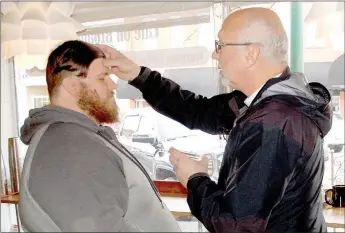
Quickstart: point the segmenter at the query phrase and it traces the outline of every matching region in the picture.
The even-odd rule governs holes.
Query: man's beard
[[[91,117],[95,119],[99,123],[113,123],[118,122],[119,116],[118,111],[118,107],[113,97],[113,93],[111,91],[103,102],[95,90],[91,90],[84,85],[83,84],[81,89],[80,96],[78,102],[78,106],[84,111]]]

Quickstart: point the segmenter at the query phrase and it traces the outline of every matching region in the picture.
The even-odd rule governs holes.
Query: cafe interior
[[[114,47],[139,64],[158,71],[165,77],[177,83],[183,88],[207,97],[233,91],[230,87],[224,87],[221,83],[216,61],[211,57],[223,20],[232,12],[251,7],[263,7],[271,9],[277,13],[288,35],[289,43],[289,65],[292,71],[304,73],[309,82],[319,82],[326,86],[332,96],[333,118],[332,128],[324,141],[324,153],[325,167],[322,187],[324,216],[329,231],[345,232],[345,205],[334,206],[335,191],[345,193],[344,166],[344,98],[345,94],[344,73],[344,2],[304,2],[300,1],[286,2],[263,1],[259,2],[239,1],[138,1],[118,1],[12,2],[1,2],[1,232],[19,232],[23,231],[19,214],[21,173],[28,147],[20,141],[20,130],[30,110],[48,105],[50,101],[46,83],[45,70],[48,55],[56,46],[65,41],[78,39],[91,44],[104,44]],[[153,181],[163,200],[184,232],[207,232],[206,228],[192,215],[186,200],[187,192],[177,179],[174,169],[169,160],[168,146],[173,146],[189,152],[208,156],[208,167],[210,176],[217,181],[226,143],[226,139],[221,135],[209,135],[204,132],[189,129],[153,110],[138,90],[119,79],[112,77],[117,83],[115,97],[119,110],[119,122],[109,125],[117,136],[118,140],[132,152],[143,165]],[[162,135],[159,140],[165,150],[157,151],[149,140],[135,141],[135,135],[150,135],[154,129]]]

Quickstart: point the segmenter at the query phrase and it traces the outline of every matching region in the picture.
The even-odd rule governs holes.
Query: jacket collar
[[[256,94],[254,98],[252,98],[252,100],[249,106],[246,106],[244,100],[245,102],[246,98],[243,98],[244,93],[240,92],[243,95],[236,95],[232,98],[229,101],[229,105],[231,109],[235,114],[236,118],[244,112],[243,108],[247,108],[246,109],[250,107],[261,97],[262,93],[266,90],[271,86],[277,83],[288,79],[292,74],[292,73],[289,66],[288,65],[282,73],[281,73],[279,77],[275,77],[267,81],[255,94]],[[247,99],[249,98],[248,96]]]

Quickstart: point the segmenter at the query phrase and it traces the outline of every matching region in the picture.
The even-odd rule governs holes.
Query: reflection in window
[[[33,104],[34,108],[40,108],[45,106],[49,104],[50,100],[49,102],[49,97],[45,96],[38,96],[40,97],[34,96],[33,99]]]
[[[162,140],[174,140],[180,138],[186,138],[189,136],[196,135],[202,133],[198,130],[191,130],[176,121],[175,121],[160,114],[158,119],[158,123],[161,127],[159,129]]]
[[[147,107],[150,105],[143,99],[135,99],[135,108],[142,108]]]
[[[182,47],[184,42],[185,37],[185,33],[184,26],[182,26],[178,25],[180,26],[175,26],[171,27],[170,32],[170,45],[173,49],[174,48]]]
[[[152,119],[149,119],[149,117],[143,116],[142,115],[140,122],[138,130],[138,134],[151,136],[157,136],[155,135],[154,135],[155,129]]]
[[[338,113],[339,111],[340,113],[340,96],[332,96],[332,103],[333,111]]]
[[[325,40],[326,39],[322,36],[321,38],[317,36],[318,32],[319,29],[320,31],[319,25],[317,21],[313,21],[311,22],[306,24],[306,32],[304,35],[306,39],[305,40],[305,47],[308,48],[319,47],[323,47],[326,45]]]
[[[113,33],[112,34],[112,38],[114,38],[114,43],[112,43],[112,46],[118,50],[123,51],[127,49],[127,46],[126,46],[128,42],[126,41],[124,37],[125,37],[124,32],[115,32]]]
[[[127,116],[126,118],[125,116],[123,127],[121,131],[121,136],[126,136],[124,137],[131,138],[133,134],[134,133],[138,130],[138,129],[140,118],[140,116]]]

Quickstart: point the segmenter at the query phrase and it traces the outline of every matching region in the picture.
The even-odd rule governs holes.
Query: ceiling
[[[156,0],[147,1],[141,0],[122,2],[106,1],[95,1],[73,2],[74,6],[72,17],[77,21],[85,26],[88,29],[80,34],[94,34],[107,32],[126,31],[130,30],[134,27],[140,27],[137,29],[160,27],[169,27],[175,25],[180,25],[204,23],[210,20],[215,15],[210,15],[210,7],[216,3],[222,3],[230,8],[234,8],[257,4],[266,4],[268,7],[275,2],[267,0],[256,2],[246,0],[239,2],[230,1],[208,0],[186,1],[188,0],[173,0],[164,2]],[[145,25],[141,24],[145,21]],[[4,4],[1,5],[3,9]]]
[[[206,8],[210,7],[212,4],[212,2],[174,2],[168,1],[170,2],[76,2],[74,13],[72,17],[81,23],[97,21],[113,19],[122,18],[127,17],[125,18],[147,15],[177,12]]]
[[[210,7],[219,2],[219,1],[205,1],[200,0],[196,1],[178,1],[169,1],[165,2],[157,1],[146,2],[142,1],[130,2],[75,2],[75,9],[71,17],[82,24],[88,29],[78,34],[83,35],[123,31],[127,31],[135,29],[154,28],[158,28],[168,27],[176,25],[184,25],[204,23],[208,23],[214,15],[210,15]],[[243,2],[224,2],[224,6],[237,7],[261,3],[272,4],[272,1],[267,1],[255,2],[245,1]]]

